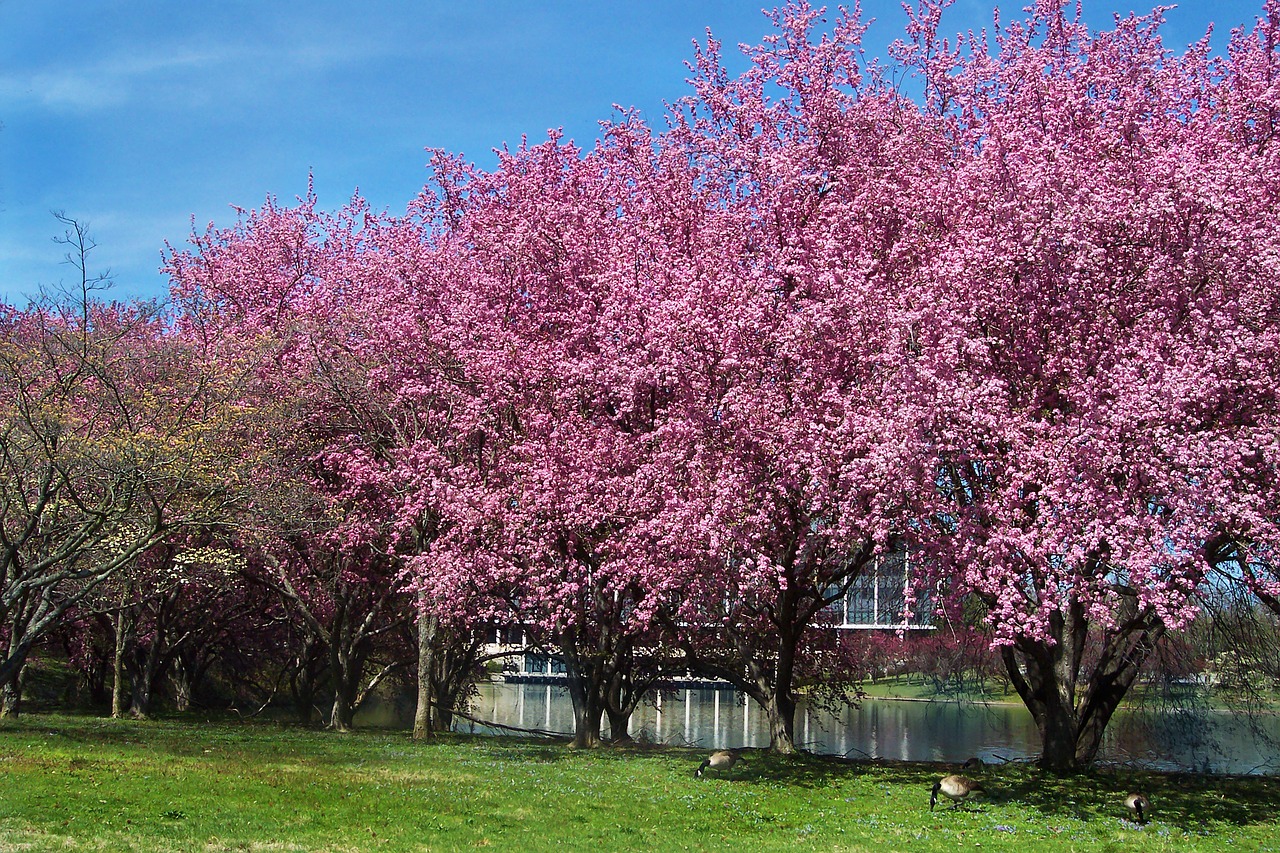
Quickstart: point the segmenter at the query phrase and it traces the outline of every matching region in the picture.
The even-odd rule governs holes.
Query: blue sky
[[[491,167],[493,148],[557,128],[588,146],[614,103],[639,108],[650,122],[660,124],[666,103],[688,94],[686,61],[708,28],[728,46],[758,42],[768,29],[760,0],[597,2],[252,2],[191,3],[156,0],[0,2],[0,300],[21,304],[39,287],[76,279],[54,239],[64,230],[50,213],[57,209],[87,224],[98,245],[89,263],[96,272],[111,269],[116,299],[163,297],[168,284],[158,270],[165,241],[182,245],[195,223],[234,224],[233,205],[255,208],[270,194],[288,202],[304,192],[311,171],[322,207],[337,208],[358,188],[374,207],[400,212],[427,180],[425,147],[444,148]],[[1167,44],[1179,48],[1198,38],[1212,19],[1220,48],[1230,28],[1255,21],[1262,1],[1186,2],[1168,14]],[[901,33],[904,17],[898,0],[864,0],[864,13],[876,19],[867,41],[876,56]],[[988,26],[994,2],[958,0],[943,21],[947,33]],[[1125,0],[1085,0],[1086,17],[1096,25],[1109,26],[1113,12],[1148,11],[1150,6]],[[1004,4],[1006,20],[1025,1]]]

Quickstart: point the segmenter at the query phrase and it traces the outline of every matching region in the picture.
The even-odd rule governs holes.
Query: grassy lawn
[[[869,698],[892,699],[936,700],[940,698],[960,698],[967,701],[982,702],[1004,702],[1021,704],[1021,700],[1015,692],[1003,690],[1001,686],[992,681],[982,690],[967,690],[960,694],[939,694],[933,682],[918,676],[890,676],[874,681],[864,681],[859,685]]]
[[[692,778],[703,752],[673,749],[573,751],[562,745],[513,739],[451,736],[429,743],[413,742],[406,732],[363,732],[345,735],[261,724],[207,723],[185,720],[142,722],[37,714],[0,727],[0,850],[265,851],[298,850],[455,850],[489,846],[505,850],[877,850],[1072,850],[1280,850],[1280,778],[1212,778],[1100,773],[1066,779],[1043,777],[1028,765],[984,769],[991,796],[962,810],[928,810],[929,787],[944,769],[922,765],[851,763],[806,756],[786,760],[757,753],[722,778]],[[1138,786],[1148,793],[1156,813],[1145,827],[1128,822],[1119,801],[1124,793]]]
[[[933,681],[917,675],[896,675],[860,683],[860,687],[869,698],[933,701],[941,699],[983,703],[1002,703],[1022,706],[1022,701],[1014,690],[995,680],[991,680],[980,687],[967,689],[958,693],[939,693]],[[1248,697],[1238,693],[1192,687],[1178,697],[1182,704],[1194,704],[1207,709],[1234,711],[1245,707],[1271,712],[1280,712],[1280,693],[1264,692]],[[1139,684],[1128,695],[1124,707],[1158,707],[1168,702],[1156,690],[1144,696],[1145,687]]]

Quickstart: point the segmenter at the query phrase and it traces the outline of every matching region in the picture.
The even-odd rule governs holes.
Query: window
[[[848,624],[875,624],[875,579],[874,574],[864,575],[855,579],[849,590],[847,600],[848,604],[846,620]]]

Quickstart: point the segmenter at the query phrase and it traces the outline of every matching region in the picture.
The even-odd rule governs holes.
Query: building
[[[909,560],[906,552],[898,552],[876,560],[872,571],[854,580],[843,599],[829,609],[829,626],[836,631],[909,631],[932,630],[932,607],[927,600],[918,599],[910,617],[905,613],[909,580]],[[567,675],[563,662],[554,655],[532,649],[519,627],[492,628],[486,655],[503,655],[502,675],[509,681],[559,681]],[[688,673],[684,678],[673,679],[678,684],[705,684],[709,681]]]

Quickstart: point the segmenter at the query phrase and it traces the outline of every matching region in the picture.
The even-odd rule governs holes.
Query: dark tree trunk
[[[451,730],[455,714],[454,709],[458,707],[478,677],[482,643],[478,634],[459,635],[452,631],[438,630],[436,636],[436,645],[432,657],[434,665],[430,675],[429,689],[432,706],[431,722],[436,732],[445,732]]]
[[[329,726],[339,732],[350,732],[354,726],[354,715],[357,709],[357,701],[364,665],[365,656],[360,649],[348,650],[334,646],[332,650],[330,664],[334,696],[329,722]]]
[[[131,653],[125,656],[131,688],[130,715],[138,719],[148,719],[153,712],[154,704],[161,682],[172,663],[173,656],[168,646],[168,635],[162,624],[155,628],[150,641],[144,644],[139,644],[134,634]]]
[[[1117,629],[1101,629],[1102,641],[1096,662],[1084,669],[1086,645],[1091,627],[1080,604],[1074,603],[1065,614],[1055,614],[1050,622],[1052,641],[1023,638],[1001,650],[1008,676],[1034,718],[1043,743],[1039,767],[1057,773],[1074,773],[1095,762],[1107,725],[1136,679],[1143,661],[1166,629],[1150,609],[1137,614],[1136,602],[1129,599],[1122,608]]]
[[[144,673],[140,672],[130,678],[130,692],[129,713],[133,718],[143,720],[149,719],[152,711],[152,701],[154,694],[152,680]]]
[[[190,710],[192,706],[195,687],[194,677],[180,664],[175,666],[171,674],[170,681],[173,693],[172,698],[174,710],[180,713],[184,713]]]
[[[125,657],[130,644],[130,636],[133,631],[132,620],[122,608],[116,615],[114,622],[114,645],[112,667],[113,677],[112,681],[111,718],[118,719],[124,717],[124,687],[126,667]]]
[[[187,643],[173,655],[171,664],[168,668],[169,681],[172,687],[175,711],[183,712],[190,710],[194,703],[213,659],[208,647],[199,647],[192,643]]]
[[[431,721],[435,732],[440,733],[447,732],[452,729],[455,715],[454,710],[459,693],[450,689],[446,683],[439,682],[435,696]]]
[[[574,736],[573,747],[578,748],[595,748],[601,744],[602,719],[604,712],[603,682],[600,657],[584,655],[579,647],[577,631],[566,629],[560,632],[560,646],[566,669],[567,680],[574,716]]]
[[[98,660],[92,665],[81,670],[79,683],[87,695],[88,704],[95,709],[101,709],[107,706],[110,700],[110,691],[108,687],[108,675],[111,670],[108,660]],[[85,701],[79,695],[79,688],[72,688],[78,701]]]
[[[787,755],[795,754],[794,727],[796,704],[794,696],[789,689],[785,691],[779,690],[765,678],[756,677],[743,692],[760,706],[769,725],[770,739],[770,750],[776,754]],[[740,690],[748,685],[738,684]]]
[[[321,645],[317,638],[308,636],[303,642],[289,673],[289,685],[295,713],[299,722],[305,725],[311,724],[315,710],[316,698],[325,666]]]
[[[331,709],[329,727],[340,733],[350,732],[354,727],[353,719],[354,715],[353,701],[348,691],[339,686],[335,691],[333,704]]]
[[[800,637],[791,630],[782,630],[780,634],[771,703],[764,707],[770,721],[771,750],[780,754],[794,754],[796,750],[794,739],[796,703],[794,690],[796,657]],[[784,613],[786,619],[781,625],[795,625],[794,618]],[[788,610],[794,610],[794,602],[789,602]]]
[[[661,660],[650,660],[643,667],[636,653],[634,638],[628,637],[619,642],[603,693],[605,713],[609,722],[611,743],[626,744],[634,742],[629,730],[630,720],[645,695],[656,683],[666,669]]]
[[[417,739],[429,737],[435,733],[446,732],[452,728],[455,709],[475,679],[481,645],[474,635],[460,636],[454,632],[440,627],[438,620],[435,616],[420,616],[417,621],[418,641],[417,705],[413,737]]]
[[[0,684],[0,719],[16,719],[20,716],[23,696],[23,690],[27,669],[25,660],[22,666],[16,668],[13,675],[2,684]]]
[[[573,667],[567,666],[569,670],[568,681],[574,716],[574,734],[573,747],[578,748],[596,748],[602,743],[601,735],[603,708],[598,694],[587,681],[573,673]]]
[[[803,639],[825,608],[844,599],[854,582],[873,566],[876,553],[875,542],[866,539],[854,553],[842,549],[838,554],[826,549],[820,537],[811,537],[811,519],[797,508],[792,536],[781,550],[775,563],[785,569],[786,576],[765,597],[741,596],[731,591],[715,607],[727,606],[726,611],[711,611],[709,622],[727,626],[714,631],[715,636],[693,635],[673,617],[665,617],[666,630],[678,639],[690,670],[729,682],[759,704],[770,726],[770,751],[781,754],[795,754],[796,672]]]
[[[47,613],[45,596],[34,596],[31,601],[18,605],[5,614],[6,622],[2,627],[8,630],[0,632],[7,635],[0,644],[0,719],[16,719],[21,713],[23,691],[29,656],[39,632],[31,630],[32,623],[40,619],[42,613]]]
[[[438,629],[438,621],[436,617],[420,613],[416,621],[418,642],[417,681],[417,701],[413,732],[413,739],[422,739],[433,735],[436,730],[432,685],[435,666],[433,646]]]
[[[615,709],[611,703],[606,705],[605,712],[609,723],[610,733],[610,742],[616,745],[631,744],[634,740],[629,731],[629,724],[633,712],[632,708]]]
[[[794,754],[796,750],[794,739],[795,702],[793,698],[779,694],[775,694],[772,702],[763,707],[769,721],[770,727],[771,750],[776,753],[787,755]]]
[[[129,676],[130,690],[129,714],[136,719],[148,719],[153,711],[153,704],[162,672],[161,654],[157,647],[162,640],[157,636],[156,640],[142,648],[135,646],[133,655],[126,655],[126,667]]]

